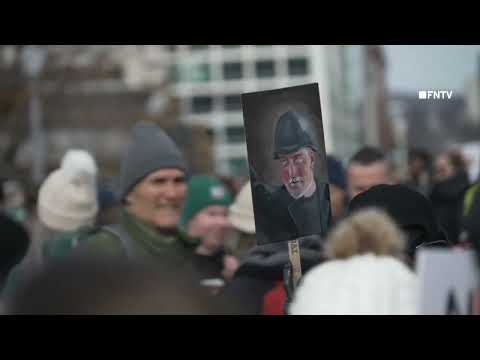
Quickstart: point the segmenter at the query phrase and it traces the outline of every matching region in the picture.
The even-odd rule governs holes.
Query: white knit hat
[[[82,226],[93,224],[98,211],[96,181],[97,167],[95,161],[89,153],[83,150],[69,150],[62,159],[61,167],[50,174],[40,188],[38,202],[38,215],[41,221],[48,227],[53,230],[62,231],[73,231]]]
[[[235,199],[234,203],[230,206],[228,218],[233,227],[246,233],[255,234],[255,226],[253,205],[251,187],[248,181],[242,188]]]

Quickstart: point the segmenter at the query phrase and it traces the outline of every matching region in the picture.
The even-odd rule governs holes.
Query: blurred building
[[[443,151],[456,144],[477,140],[480,134],[480,127],[470,125],[466,112],[465,101],[463,97],[458,95],[448,100],[418,100],[418,94],[391,94],[390,101],[397,110],[395,118],[402,119],[406,124],[407,129],[406,132],[407,143],[409,147],[421,147],[433,153],[438,153]]]
[[[327,151],[345,159],[356,151],[363,141],[360,107],[364,95],[362,90],[364,85],[363,70],[364,55],[361,46],[270,45],[181,45],[169,47],[172,54],[172,65],[171,74],[175,84],[175,92],[182,100],[182,119],[187,125],[202,124],[211,127],[214,137],[216,171],[221,174],[236,175],[248,175],[246,158],[247,154],[240,95],[244,93],[293,86],[315,82],[319,82],[325,140]]]
[[[186,152],[195,172],[213,172],[213,162],[209,162],[211,156],[210,134],[200,126],[185,127],[178,121],[180,114],[179,101],[172,93],[169,84],[169,53],[160,46],[103,45],[45,45],[36,47],[44,54],[45,62],[35,79],[27,76],[21,60],[25,47],[21,45],[0,46],[0,128],[2,163],[14,165],[28,173],[37,162],[43,162],[43,176],[52,168],[58,166],[58,161],[68,148],[77,147],[92,151],[101,165],[102,175],[113,176],[118,170],[119,159],[129,135],[129,129],[138,120],[156,121],[175,139]],[[32,127],[31,108],[32,89],[36,89],[36,95],[39,99],[36,104],[37,134]],[[37,140],[40,131],[44,141],[42,147]]]
[[[467,116],[470,124],[476,126],[480,125],[480,54],[478,58],[477,69],[476,74],[473,75],[466,79],[464,93],[466,105]]]
[[[222,175],[247,175],[246,147],[240,93],[274,89],[315,82],[319,83],[326,150],[342,159],[347,159],[364,143],[380,144],[387,147],[391,145],[389,129],[385,125],[386,89],[382,51],[378,47],[369,50],[364,46],[272,45],[50,45],[41,47],[47,54],[47,60],[37,80],[41,98],[42,122],[47,138],[46,162],[53,167],[68,146],[84,147],[95,154],[108,174],[114,174],[118,164],[118,157],[128,136],[128,130],[135,121],[143,119],[157,122],[171,134],[184,150],[196,172],[216,172]],[[37,144],[30,136],[32,132],[27,120],[29,97],[28,80],[22,72],[21,60],[22,46],[3,46],[0,50],[0,134],[8,151],[16,154],[17,162],[28,169]]]

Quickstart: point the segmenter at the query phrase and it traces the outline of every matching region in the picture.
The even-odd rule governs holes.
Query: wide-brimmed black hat
[[[380,208],[388,213],[402,230],[406,231],[408,238],[408,243],[407,249],[411,254],[417,246],[435,242],[442,240],[448,244],[449,240],[436,219],[433,207],[430,201],[420,193],[403,185],[389,185],[384,184],[377,185],[362,193],[354,197],[349,204],[349,213],[368,207],[375,207]]]
[[[303,117],[298,113],[293,111],[289,111],[280,116],[277,122],[275,130],[273,159],[278,159],[279,155],[292,153],[303,147],[309,147],[315,151],[319,151],[306,131],[303,130],[300,124],[300,119]]]

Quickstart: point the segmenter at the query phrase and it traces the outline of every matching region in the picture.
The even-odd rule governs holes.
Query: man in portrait
[[[257,240],[259,245],[290,240],[311,235],[325,236],[331,220],[330,202],[328,184],[320,181],[315,177],[315,164],[319,160],[318,147],[312,140],[311,136],[301,127],[302,115],[294,111],[288,111],[279,117],[275,128],[273,150],[273,159],[278,162],[278,176],[281,181],[282,186],[272,186],[259,181],[253,168],[251,166],[252,190],[254,200],[257,231]]]

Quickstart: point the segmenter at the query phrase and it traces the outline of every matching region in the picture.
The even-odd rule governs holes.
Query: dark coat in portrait
[[[261,183],[254,184],[253,189],[253,194],[255,205],[256,233],[258,245],[262,245],[268,243],[292,240],[309,235],[318,234],[323,238],[326,234],[331,221],[330,201],[328,188],[328,184],[316,182],[316,190],[313,195],[307,198],[303,197],[295,199],[290,195],[284,185],[274,188],[269,187]]]

